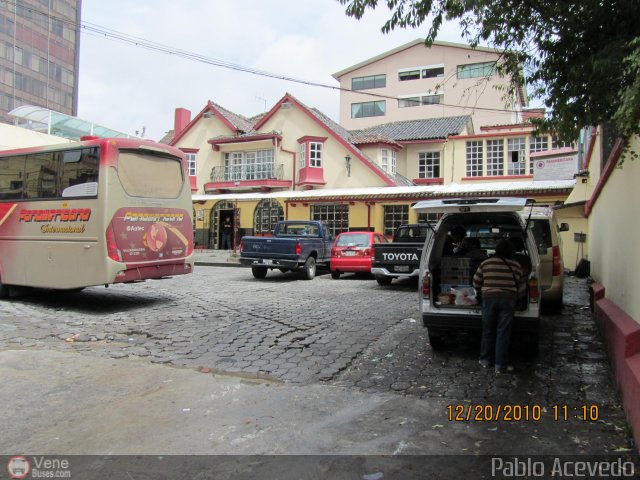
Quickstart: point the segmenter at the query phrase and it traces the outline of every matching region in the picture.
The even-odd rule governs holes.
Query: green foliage
[[[513,94],[519,87],[526,87],[532,98],[541,100],[547,108],[546,118],[537,124],[541,130],[554,132],[561,140],[571,141],[578,137],[579,129],[611,121],[625,140],[640,132],[640,0],[583,0],[576,2],[561,0],[385,0],[392,16],[381,28],[386,33],[396,28],[419,27],[424,23],[429,25],[425,44],[432,45],[444,20],[458,21],[463,36],[472,48],[482,43],[503,51],[497,70],[511,78],[508,94]],[[379,0],[337,0],[346,7],[347,15],[360,19],[368,9],[376,9]]]

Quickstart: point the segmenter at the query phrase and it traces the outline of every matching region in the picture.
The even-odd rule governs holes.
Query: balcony
[[[213,167],[210,177],[211,181],[205,184],[205,192],[210,193],[219,193],[229,191],[270,191],[274,189],[287,189],[291,187],[291,180],[284,180],[284,165],[275,165],[271,163],[263,164],[245,164],[226,166],[219,166]]]

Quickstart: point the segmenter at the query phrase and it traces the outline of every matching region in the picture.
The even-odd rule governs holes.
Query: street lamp
[[[351,159],[351,157],[348,153],[345,157],[346,168],[347,172],[347,176],[350,176],[350,169],[351,163],[350,165]]]

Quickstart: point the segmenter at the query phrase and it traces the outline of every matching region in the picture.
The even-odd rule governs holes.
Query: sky
[[[426,35],[428,24],[416,30],[398,30],[383,35],[381,28],[390,15],[383,2],[375,11],[369,10],[360,21],[347,16],[339,0],[184,0],[139,0],[135,2],[120,0],[82,0],[82,24],[103,30],[113,31],[207,58],[294,78],[338,87],[338,83],[331,75],[350,66]],[[175,108],[181,107],[190,110],[193,116],[203,109],[210,100],[234,112],[248,117],[267,111],[288,92],[308,106],[316,108],[339,122],[339,91],[275,79],[186,59],[123,42],[83,28],[81,32],[80,51],[78,117],[132,135],[136,134],[159,141],[173,126]],[[446,25],[437,40],[463,43],[456,25]]]

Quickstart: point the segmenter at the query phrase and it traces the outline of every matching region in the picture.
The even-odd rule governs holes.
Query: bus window
[[[177,198],[181,193],[184,181],[182,164],[179,158],[148,153],[121,151],[118,160],[117,172],[121,183],[126,193],[130,196],[148,198]]]

